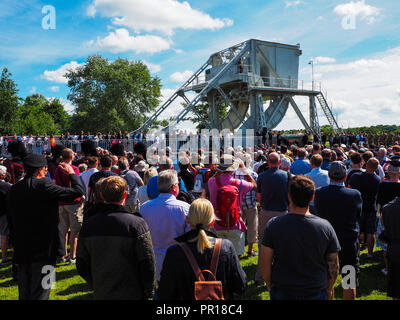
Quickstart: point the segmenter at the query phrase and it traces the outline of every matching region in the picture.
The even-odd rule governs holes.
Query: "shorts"
[[[400,263],[392,262],[389,258],[388,265],[387,286],[387,296],[394,298],[400,299]]]
[[[0,216],[0,235],[7,236],[9,235],[9,231],[8,220],[6,215],[2,215],[4,216]]]
[[[360,233],[375,234],[377,230],[377,224],[379,219],[377,218],[376,213],[377,212],[362,212],[360,222]]]
[[[79,204],[67,205],[59,206],[59,217],[60,231],[62,235],[66,234],[70,229],[72,234],[78,234],[81,228],[83,219],[83,204]]]
[[[222,230],[216,231],[216,233],[220,238],[227,239],[231,241],[235,248],[236,254],[239,256],[245,253],[245,233],[240,230],[235,229],[231,229],[229,230]]]
[[[338,254],[339,258],[339,263],[341,271],[343,267],[349,265],[354,267],[356,271],[356,287],[360,286],[359,285],[360,265],[360,245],[358,239],[355,241],[349,241],[340,243],[341,249]]]

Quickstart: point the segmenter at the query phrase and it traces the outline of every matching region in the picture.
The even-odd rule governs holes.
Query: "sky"
[[[119,57],[134,61],[141,60],[148,66],[152,75],[161,78],[163,100],[167,99],[214,53],[249,39],[255,39],[292,44],[300,43],[302,54],[300,58],[299,79],[310,83],[312,76],[309,60],[314,60],[314,80],[321,84],[340,126],[344,128],[382,124],[400,124],[400,0],[187,0],[86,0],[82,1],[40,0],[0,0],[0,68],[7,67],[18,86],[20,96],[24,97],[37,92],[49,98],[58,97],[70,113],[75,108],[67,98],[69,90],[64,75],[67,70],[75,68],[84,63],[89,55],[100,54],[112,61]],[[276,129],[300,129],[304,127],[290,106],[287,114]],[[181,100],[177,100],[161,117],[167,118],[179,112]],[[294,98],[308,120],[308,101],[299,97]],[[328,124],[320,108],[318,112],[320,124]],[[192,129],[192,125],[186,122],[183,126]],[[188,94],[189,99],[196,95]]]

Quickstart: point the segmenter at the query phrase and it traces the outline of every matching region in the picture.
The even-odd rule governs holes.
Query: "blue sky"
[[[161,78],[165,98],[181,85],[187,75],[199,68],[212,53],[251,38],[293,44],[300,43],[303,54],[300,58],[300,79],[311,81],[310,58],[321,57],[315,67],[316,79],[321,80],[344,127],[380,123],[394,123],[400,107],[400,62],[397,58],[400,46],[400,1],[396,0],[230,0],[188,0],[93,0],[77,1],[1,0],[0,5],[0,67],[8,67],[18,85],[20,96],[24,97],[32,93],[40,93],[48,97],[57,97],[62,99],[68,109],[73,108],[67,100],[68,88],[62,78],[63,66],[73,66],[84,62],[89,55],[99,53],[112,60],[118,57],[145,61],[154,75]],[[46,5],[53,5],[56,11],[56,30],[43,30],[42,25],[42,8]],[[287,119],[282,122],[282,128],[302,127],[293,112],[288,112]],[[354,29],[344,28],[342,21],[349,13],[355,17]],[[298,102],[306,113],[306,102]]]

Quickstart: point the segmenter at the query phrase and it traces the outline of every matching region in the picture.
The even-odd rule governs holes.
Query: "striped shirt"
[[[242,201],[242,210],[246,210],[251,208],[255,208],[257,204],[257,202],[256,189],[253,189],[253,190],[244,195]],[[233,177],[236,179],[247,181],[241,169],[239,169],[234,172]],[[254,180],[257,181],[258,175],[258,174],[254,172],[254,171],[248,168],[247,167],[247,172],[251,175]]]

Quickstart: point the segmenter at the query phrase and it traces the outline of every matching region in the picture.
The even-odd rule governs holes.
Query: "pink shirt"
[[[216,182],[216,178],[212,177],[208,182],[208,185],[210,197],[210,201],[216,211],[217,203],[217,193],[218,187]],[[238,184],[239,194],[239,210],[241,210],[241,204],[243,196],[252,190],[254,187],[252,183],[243,180],[239,180],[239,186]],[[219,177],[222,185],[232,185],[234,180],[231,174],[223,174]],[[234,226],[229,229],[234,229],[243,231],[243,232],[247,230],[246,226],[241,217]],[[214,226],[216,231],[221,230],[227,230],[228,228],[222,226],[218,224],[217,220]],[[241,187],[240,182],[243,182]]]

